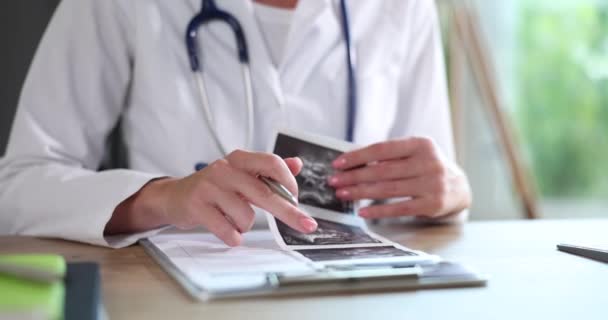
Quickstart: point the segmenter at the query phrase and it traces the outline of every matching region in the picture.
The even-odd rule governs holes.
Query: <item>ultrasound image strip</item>
[[[362,259],[379,258],[402,257],[403,256],[416,256],[417,254],[413,252],[400,249],[393,246],[388,246],[386,247],[375,247],[353,248],[322,249],[314,249],[296,250],[296,251],[314,262],[325,261],[348,260]]]
[[[304,234],[288,226],[279,220],[275,219],[278,231],[286,245],[333,245],[356,244],[367,244],[382,243],[381,241],[372,237],[361,227],[338,223],[327,220],[316,218],[318,226],[317,230],[309,234]]]
[[[284,158],[289,157],[299,157],[303,162],[303,167],[300,173],[296,178],[299,189],[299,195],[298,199],[300,203],[309,205],[341,213],[354,214],[354,205],[353,201],[342,201],[335,196],[335,189],[328,184],[327,180],[329,176],[333,175],[334,171],[332,163],[342,152],[279,133],[275,144],[274,153]]]

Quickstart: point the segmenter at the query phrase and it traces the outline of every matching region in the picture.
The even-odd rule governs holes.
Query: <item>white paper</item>
[[[343,266],[397,264],[410,266],[435,262],[438,257],[409,249],[382,237],[368,230],[366,222],[355,214],[357,206],[357,202],[345,203],[335,197],[331,188],[323,183],[332,169],[328,162],[337,155],[355,146],[346,142],[309,135],[298,136],[292,132],[282,137],[283,150],[309,152],[307,160],[313,162],[313,167],[307,168],[309,177],[299,177],[300,191],[307,188],[308,204],[300,198],[300,207],[317,220],[319,227],[315,233],[304,235],[290,228],[266,212],[270,230],[251,231],[244,234],[242,245],[234,248],[229,247],[211,233],[167,233],[158,235],[149,239],[169,260],[180,271],[206,295],[220,294],[224,292],[263,289],[271,285],[269,276],[276,275],[310,275],[316,273],[318,269],[330,266]]]
[[[170,262],[174,265],[199,288],[210,291],[224,291],[263,286],[266,282],[267,273],[294,274],[307,274],[315,271],[313,265],[288,251],[282,250],[276,243],[272,234],[267,230],[257,230],[243,234],[243,245],[233,248],[229,247],[211,233],[177,233],[161,234],[147,239],[166,255]]]

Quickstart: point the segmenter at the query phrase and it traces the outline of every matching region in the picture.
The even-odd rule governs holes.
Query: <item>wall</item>
[[[59,0],[2,0],[0,4],[0,131],[0,155],[4,155],[5,147],[17,104],[21,87],[39,40]]]

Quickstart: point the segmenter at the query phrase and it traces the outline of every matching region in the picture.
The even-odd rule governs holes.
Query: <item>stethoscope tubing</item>
[[[343,32],[346,48],[347,73],[347,104],[348,108],[347,119],[347,128],[346,137],[349,142],[354,142],[354,131],[356,118],[357,98],[357,86],[355,72],[356,72],[355,67],[356,63],[355,51],[352,45],[350,30],[350,21],[349,12],[345,0],[340,0],[340,5],[342,20],[341,18]]]
[[[211,112],[210,103],[205,78],[204,69],[198,54],[199,49],[197,41],[199,28],[204,24],[214,21],[224,22],[230,26],[233,31],[237,45],[238,57],[241,67],[243,85],[245,93],[245,100],[247,108],[247,136],[245,148],[252,148],[254,132],[254,105],[253,92],[249,59],[248,47],[245,35],[241,26],[237,19],[229,13],[218,8],[213,0],[203,0],[200,12],[188,23],[185,40],[191,68],[196,79],[196,83],[206,123],[215,145],[224,157],[229,152],[221,141]],[[354,137],[357,103],[357,86],[355,72],[355,51],[351,41],[350,24],[347,5],[345,0],[340,0],[341,22],[346,48],[347,76],[347,118],[346,139],[352,142]],[[196,164],[197,168],[203,165]]]

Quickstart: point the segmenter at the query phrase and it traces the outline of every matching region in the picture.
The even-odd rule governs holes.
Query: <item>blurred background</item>
[[[437,0],[444,39],[458,159],[470,178],[474,196],[470,219],[574,218],[608,216],[608,176],[605,172],[608,161],[608,0],[516,0],[498,1],[476,0]],[[0,2],[0,42],[0,155],[3,154],[22,83],[40,37],[59,0],[15,0]]]
[[[460,159],[470,177],[476,201],[472,210],[473,218],[482,219],[514,218],[517,212],[527,217],[554,218],[608,216],[608,176],[605,172],[608,154],[608,0],[545,0],[473,1],[439,1],[448,64],[455,127]]]

